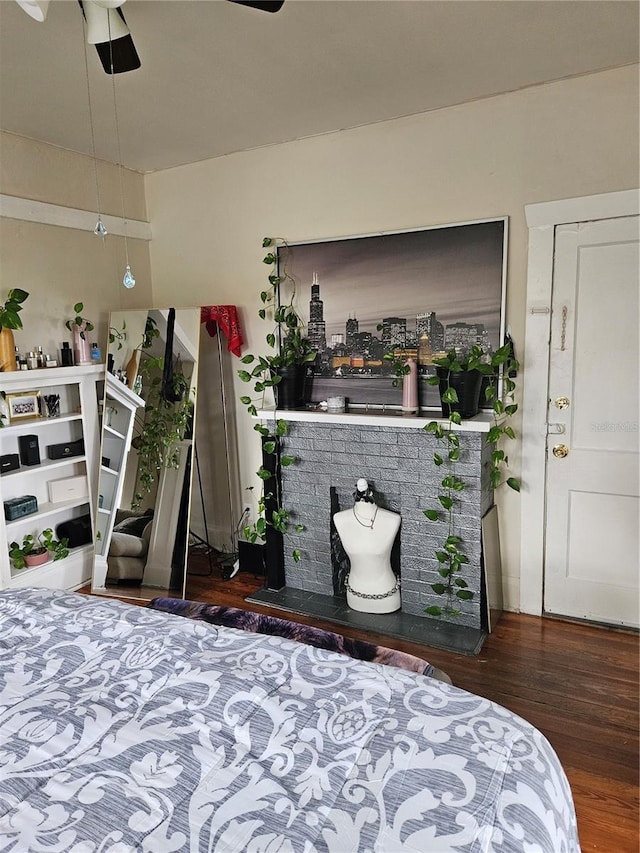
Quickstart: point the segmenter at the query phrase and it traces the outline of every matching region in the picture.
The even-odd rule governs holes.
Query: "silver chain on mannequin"
[[[345,587],[347,591],[357,597],[365,599],[376,600],[384,599],[396,593],[400,588],[400,579],[397,577],[395,586],[389,592],[378,594],[368,594],[359,592],[351,588],[349,584],[349,575],[345,580]]]

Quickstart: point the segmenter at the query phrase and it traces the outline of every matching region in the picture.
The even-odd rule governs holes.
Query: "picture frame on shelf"
[[[37,419],[41,418],[40,395],[40,390],[24,391],[6,395],[6,400],[10,423]]]

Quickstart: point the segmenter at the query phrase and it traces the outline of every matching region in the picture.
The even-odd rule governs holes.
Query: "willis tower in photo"
[[[323,353],[326,348],[326,324],[324,318],[324,307],[323,302],[320,298],[320,287],[318,281],[318,275],[314,271],[312,280],[311,293],[311,299],[309,305],[309,321],[307,327],[307,336],[314,350],[319,353]]]

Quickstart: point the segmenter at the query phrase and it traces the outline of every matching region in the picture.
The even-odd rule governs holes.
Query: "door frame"
[[[635,189],[603,194],[525,205],[525,217],[529,229],[524,356],[522,360],[523,373],[522,424],[522,462],[520,578],[520,611],[535,615],[543,615],[545,522],[546,434],[550,348],[552,291],[556,225],[640,215],[640,190]],[[546,341],[546,348],[540,348],[540,341]]]

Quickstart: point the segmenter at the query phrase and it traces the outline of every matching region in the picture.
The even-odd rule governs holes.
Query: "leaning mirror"
[[[148,600],[161,595],[184,596],[187,557],[200,325],[200,308],[114,312],[110,318],[108,361],[102,411],[101,461],[98,494],[96,549],[92,592]]]

